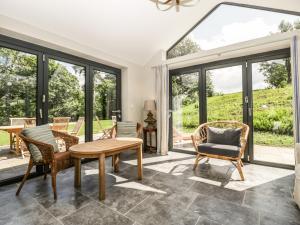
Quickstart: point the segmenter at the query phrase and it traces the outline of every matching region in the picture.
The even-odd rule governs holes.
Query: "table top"
[[[13,125],[11,126],[0,126],[0,130],[6,131],[17,130],[22,131],[20,130],[24,129],[24,125]]]
[[[134,147],[138,146],[143,143],[143,140],[138,138],[115,138],[111,139],[107,139],[90,142],[88,142],[76,145],[70,147],[69,151],[71,152],[71,155],[77,155],[75,154],[82,155],[94,155],[104,153],[112,153],[115,151],[125,150]]]

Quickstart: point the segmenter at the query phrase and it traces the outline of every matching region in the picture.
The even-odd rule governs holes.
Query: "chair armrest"
[[[66,133],[53,130],[52,129],[52,134],[53,132],[54,137],[58,137],[64,140],[66,146],[66,150],[68,151],[70,147],[79,143],[79,138],[77,137]]]
[[[194,148],[198,153],[198,145],[202,143],[207,139],[207,136],[204,125],[200,125],[194,132],[191,136],[191,137],[193,144]]]
[[[28,149],[30,149],[30,144],[34,145],[38,148],[42,155],[44,161],[47,162],[52,161],[54,157],[54,149],[52,145],[50,144],[45,143],[38,141],[35,140],[24,136],[25,135],[20,134],[20,137],[23,141]]]

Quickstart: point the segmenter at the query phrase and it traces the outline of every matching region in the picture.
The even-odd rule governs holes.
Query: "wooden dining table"
[[[22,130],[24,129],[24,125],[13,125],[9,126],[0,126],[0,131],[4,131],[8,133],[9,133],[10,141],[10,151],[14,152],[17,155],[21,155],[24,159],[24,153],[21,147],[20,146],[20,139],[19,135]],[[15,149],[13,147],[13,136],[14,134],[16,138],[16,142]]]
[[[105,197],[105,157],[112,156],[113,158],[112,162],[113,162],[114,171],[118,173],[119,167],[119,153],[130,150],[135,150],[137,155],[137,159],[138,179],[141,180],[143,175],[142,166],[142,150],[143,140],[138,138],[114,138],[112,139],[107,139],[90,142],[80,144],[72,146],[69,149],[71,156],[74,160],[75,165],[74,180],[74,186],[78,188],[81,186],[81,159],[86,158],[93,158],[98,159],[99,163],[99,199],[104,201]]]

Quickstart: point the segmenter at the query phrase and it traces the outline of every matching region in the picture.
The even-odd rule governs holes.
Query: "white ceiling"
[[[158,11],[152,1],[148,0],[38,0],[1,0],[0,11],[0,15],[2,15],[68,39],[85,45],[113,56],[141,65],[145,65],[152,56],[156,54],[159,50],[166,50],[174,43],[210,10],[216,5],[223,1],[219,0],[201,0],[195,7],[183,8],[178,13],[174,9],[166,12]],[[255,4],[268,7],[297,11],[300,11],[300,0],[287,0],[283,1],[275,0],[235,0],[234,2],[249,4]]]

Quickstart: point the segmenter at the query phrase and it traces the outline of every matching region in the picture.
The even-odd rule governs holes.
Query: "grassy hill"
[[[253,112],[255,135],[255,140],[256,144],[263,144],[277,146],[291,146],[293,142],[292,132],[293,128],[292,93],[292,86],[288,86],[284,88],[270,89],[258,90],[253,92],[253,97],[254,101],[253,108]],[[236,93],[232,94],[226,94],[218,96],[208,97],[208,121],[223,120],[237,120],[242,121],[242,93]],[[198,118],[198,103],[194,103],[183,107],[182,111],[174,112],[174,122],[179,128],[181,123],[181,118],[183,118],[182,124],[183,126],[183,131],[190,133],[199,125]]]

